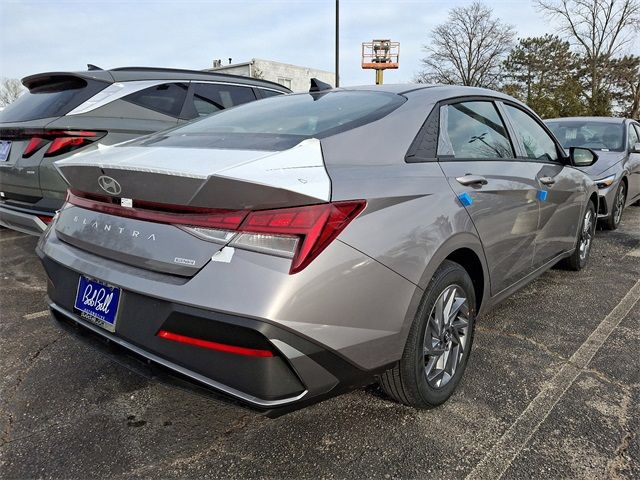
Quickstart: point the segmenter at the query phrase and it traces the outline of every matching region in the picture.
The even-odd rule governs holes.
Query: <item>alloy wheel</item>
[[[591,244],[593,236],[594,230],[594,215],[592,209],[587,209],[584,220],[583,224],[583,228],[581,234],[579,248],[580,256],[580,260],[583,261],[585,260],[588,254]]]
[[[614,224],[618,225],[621,219],[622,213],[624,208],[625,198],[626,193],[625,190],[625,186],[624,182],[621,182],[616,195],[614,202],[614,209],[613,216]]]
[[[428,384],[434,388],[442,388],[453,378],[466,352],[469,324],[469,306],[464,290],[457,285],[450,285],[444,289],[437,299],[431,311],[427,325],[424,340],[424,350],[425,374]]]

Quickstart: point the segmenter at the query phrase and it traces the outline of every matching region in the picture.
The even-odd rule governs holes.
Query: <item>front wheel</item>
[[[391,369],[380,376],[380,384],[388,395],[401,403],[418,408],[432,408],[441,404],[449,398],[460,381],[467,364],[472,344],[475,318],[475,292],[472,281],[464,268],[455,262],[445,261],[437,270],[425,292],[420,308],[411,327],[401,360]]]
[[[608,230],[615,230],[619,226],[626,201],[626,189],[625,182],[621,180],[615,195],[611,211],[611,214],[602,221],[603,227]]]
[[[569,270],[578,271],[585,267],[587,263],[591,248],[596,226],[596,211],[593,203],[589,201],[583,219],[577,242],[576,247],[572,254],[562,262],[562,265]]]

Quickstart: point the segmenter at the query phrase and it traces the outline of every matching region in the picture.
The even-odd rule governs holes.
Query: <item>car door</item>
[[[628,158],[627,167],[629,172],[628,181],[628,190],[627,201],[630,203],[640,199],[640,152],[633,151],[636,144],[640,143],[640,124],[633,123],[629,123],[628,127],[629,131],[628,136]]]
[[[582,209],[586,202],[586,192],[584,186],[584,174],[573,167],[564,164],[560,146],[542,123],[529,112],[516,104],[500,103],[505,112],[510,126],[514,133],[519,158],[535,170],[535,179],[536,197],[540,205],[540,214],[535,243],[534,268],[543,265],[560,254],[574,248],[578,231],[582,218]]]
[[[518,161],[504,123],[493,100],[482,98],[449,102],[440,106],[440,126],[437,156],[440,165],[461,204],[465,206],[474,223],[483,245],[491,279],[491,291],[494,295],[509,287],[532,271],[534,244],[537,230],[539,210],[536,195],[536,168],[531,163]]]

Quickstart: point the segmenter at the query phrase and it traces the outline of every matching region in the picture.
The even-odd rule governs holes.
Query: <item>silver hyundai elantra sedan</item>
[[[490,90],[449,86],[405,85],[332,89],[314,82],[310,93],[281,96],[239,106],[175,129],[59,161],[57,167],[70,186],[66,202],[36,247],[47,273],[51,312],[61,325],[72,324],[190,379],[271,412],[286,411],[377,380],[393,399],[422,409],[443,403],[458,385],[469,359],[477,317],[560,261],[574,271],[587,263],[595,226],[598,191],[593,181],[575,166],[592,165],[598,158],[590,149],[573,148],[568,155],[533,111],[512,98]]]

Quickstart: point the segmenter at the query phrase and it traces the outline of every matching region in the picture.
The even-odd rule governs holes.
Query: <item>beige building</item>
[[[295,92],[301,92],[308,91],[310,79],[315,78],[335,86],[335,74],[332,72],[268,60],[254,58],[248,62],[223,65],[220,60],[213,60],[213,67],[205,70],[231,74],[253,77],[271,81],[278,83],[290,89]]]

